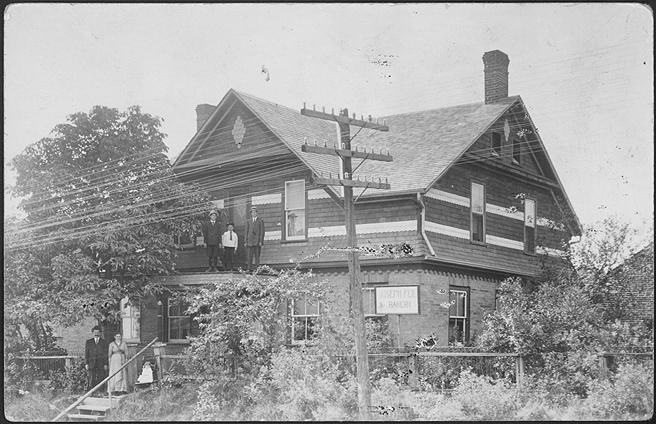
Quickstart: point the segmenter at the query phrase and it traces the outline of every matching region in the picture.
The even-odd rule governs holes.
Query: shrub
[[[284,420],[316,420],[321,419],[346,420],[357,417],[357,391],[354,375],[343,371],[328,357],[319,353],[316,349],[285,349],[273,355],[271,364],[248,389],[247,400],[250,404],[259,404],[251,413],[251,419]]]
[[[510,419],[520,407],[517,391],[514,386],[504,379],[497,380],[493,380],[486,377],[476,375],[468,369],[460,373],[457,387],[453,390],[453,399],[459,402],[464,413],[473,419],[492,420]]]
[[[4,376],[4,393],[5,399],[19,396],[21,392],[31,390],[33,382],[37,379],[38,373],[37,367],[31,362],[15,358],[13,354],[7,354],[7,360],[5,361]]]
[[[50,382],[50,387],[57,392],[68,394],[73,394],[82,392],[85,390],[87,379],[87,372],[85,368],[85,363],[83,358],[75,358],[70,365],[67,365],[63,371],[51,371],[49,376]]]
[[[607,379],[595,381],[591,384],[588,397],[582,402],[581,413],[591,418],[622,420],[644,419],[652,416],[654,408],[654,375],[653,362],[645,365],[633,364],[620,365],[616,374]]]
[[[109,420],[114,421],[191,421],[194,405],[197,400],[197,385],[189,383],[181,387],[170,387],[161,390],[157,389],[140,391],[129,395],[122,399],[120,408],[116,408],[112,410],[109,416]]]

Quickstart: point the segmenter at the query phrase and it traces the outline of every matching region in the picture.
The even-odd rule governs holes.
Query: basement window
[[[468,299],[469,297],[467,288],[451,288],[449,291],[449,299],[450,303],[449,310],[449,319],[448,338],[449,344],[464,343],[468,342],[469,332],[469,304]]]
[[[291,338],[292,344],[304,344],[316,338],[318,334],[318,323],[320,315],[320,306],[319,302],[311,302],[305,299],[299,300],[292,300],[291,311],[291,318],[292,322],[291,329]]]
[[[470,213],[470,217],[471,223],[470,230],[472,242],[484,244],[485,242],[485,185],[473,182],[471,184]]]
[[[502,144],[501,143],[501,134],[497,132],[493,132],[492,135],[491,140],[492,154],[498,157],[501,155]]]
[[[536,204],[535,200],[529,199],[524,199],[524,249],[525,253],[531,254],[535,254],[536,238]]]

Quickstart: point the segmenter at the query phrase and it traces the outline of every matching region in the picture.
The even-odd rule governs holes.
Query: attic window
[[[491,143],[492,151],[491,153],[496,156],[500,156],[501,154],[501,134],[497,132],[493,132],[492,135],[492,139]]]
[[[512,157],[513,163],[519,164],[520,163],[521,153],[520,139],[513,137],[512,146]]]

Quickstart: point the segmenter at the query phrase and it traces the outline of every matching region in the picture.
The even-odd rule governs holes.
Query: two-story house
[[[381,285],[418,285],[419,314],[388,316],[398,345],[413,344],[416,338],[435,333],[440,345],[471,341],[481,329],[483,315],[494,309],[498,282],[509,276],[537,276],[545,266],[559,265],[565,244],[582,230],[538,132],[520,96],[508,96],[508,56],[497,49],[483,54],[485,98],[479,102],[384,117],[390,131],[352,130],[352,148],[389,152],[393,162],[354,161],[354,178],[381,177],[391,184],[391,190],[355,190],[356,229],[359,245],[407,242],[414,249],[411,256],[396,258],[361,256],[365,314],[374,316],[374,287]],[[216,106],[202,105],[197,107],[198,130],[172,166],[181,181],[194,181],[209,191],[226,220],[234,223],[241,240],[250,207],[254,204],[265,224],[265,241],[260,261],[275,268],[285,267],[324,246],[346,247],[346,235],[341,187],[316,185],[316,177],[341,174],[338,157],[302,152],[302,144],[338,145],[337,124],[301,115],[299,106],[291,108],[230,89]],[[129,314],[124,318],[143,344],[156,335],[170,344],[182,342],[197,330],[191,319],[182,313],[180,305],[168,304],[165,298],[143,303],[138,327]],[[167,285],[193,285],[231,276],[226,273],[202,273],[207,263],[203,246],[180,250],[177,268],[181,274],[163,278]],[[341,291],[348,291],[348,269],[344,252],[328,250],[302,264]],[[306,323],[321,315],[321,307],[296,301],[288,321]],[[290,341],[299,341],[308,335],[293,325]],[[244,263],[243,242],[237,260]]]

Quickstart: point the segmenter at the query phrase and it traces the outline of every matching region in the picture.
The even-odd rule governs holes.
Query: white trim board
[[[470,208],[470,199],[466,197],[436,189],[429,189],[425,195],[430,198],[441,201]],[[486,212],[522,221],[524,221],[524,211],[512,211],[509,208],[485,202]],[[564,226],[544,217],[538,217],[537,222],[538,226],[553,228],[564,230]]]
[[[429,221],[425,221],[425,230],[429,232],[435,233],[466,240],[470,240],[470,231],[445,225],[436,223]],[[492,245],[509,248],[522,251],[524,250],[524,242],[486,234],[486,238],[485,242]],[[536,252],[549,255],[550,256],[560,256],[565,255],[563,251],[556,249],[540,247],[536,247]]]
[[[359,234],[368,234],[394,232],[413,231],[417,231],[417,223],[414,219],[407,221],[403,221],[379,223],[356,224],[356,232]],[[316,238],[330,236],[346,236],[346,228],[343,224],[337,226],[315,227],[308,228],[308,238]],[[265,231],[265,240],[281,240],[281,231]]]
[[[276,193],[272,194],[268,194],[264,195],[252,196],[251,200],[251,204],[253,205],[276,204],[281,203],[281,193]]]

